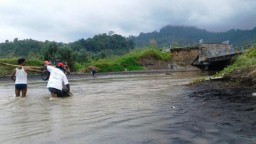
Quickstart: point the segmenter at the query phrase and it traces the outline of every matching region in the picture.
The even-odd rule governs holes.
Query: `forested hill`
[[[16,38],[12,41],[8,41],[7,39],[4,43],[0,43],[0,58],[18,57],[22,56],[23,57],[38,57],[42,56],[41,54],[44,50],[45,49],[52,48],[57,49],[57,50],[62,48],[69,49],[78,54],[90,55],[91,57],[98,58],[103,58],[110,55],[119,55],[126,54],[129,50],[134,48],[134,44],[133,41],[126,38],[120,35],[116,34],[114,34],[108,35],[104,33],[104,34],[95,35],[93,38],[83,39],[83,38],[74,42],[68,43],[47,41],[44,42],[38,41],[31,39],[20,40]]]
[[[148,33],[140,33],[139,37],[134,37],[130,38],[135,42],[136,47],[143,47],[149,45],[150,42],[156,42],[158,47],[169,47],[170,45],[175,46],[189,46],[198,44],[199,40],[203,38],[203,42],[208,43],[221,43],[224,41],[229,40],[232,45],[239,46],[246,44],[250,44],[256,41],[256,26],[254,29],[250,30],[234,30],[234,29],[224,32],[210,32],[203,29],[195,28],[197,27],[179,26],[171,26],[169,25],[162,28],[161,28],[159,32],[156,31]]]

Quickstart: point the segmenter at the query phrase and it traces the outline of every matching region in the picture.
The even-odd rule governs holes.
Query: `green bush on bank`
[[[144,70],[144,67],[139,64],[140,60],[149,58],[159,60],[165,61],[170,60],[171,56],[170,57],[170,53],[161,53],[159,50],[155,49],[147,49],[143,50],[138,52],[138,51],[131,52],[123,56],[117,58],[113,60],[102,59],[92,63],[88,64],[88,66],[79,71],[86,72],[90,71],[90,67],[94,65],[95,66],[97,67],[97,71],[100,72],[109,72],[128,71],[137,71]]]
[[[73,68],[74,71],[78,71],[83,68],[84,68],[84,65],[83,65],[79,63],[75,62]]]
[[[218,76],[222,76],[230,74],[235,71],[242,70],[254,67],[256,66],[256,47],[255,47],[251,49],[249,49],[244,53],[236,58],[233,63],[233,64],[227,67],[216,75]]]
[[[140,52],[139,55],[139,59],[148,58],[150,57],[158,60],[166,61],[170,60],[171,56],[170,53],[163,53],[156,49],[148,49],[150,50],[145,50]]]
[[[138,55],[134,53],[130,53],[130,54],[125,55],[117,59],[117,60],[114,62],[118,64],[123,68],[122,71],[126,70],[130,71],[135,70],[143,70],[143,67],[140,66],[138,62]]]

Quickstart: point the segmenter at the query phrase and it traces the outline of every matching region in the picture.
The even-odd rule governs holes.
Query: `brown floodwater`
[[[223,89],[219,86],[219,82],[215,82],[201,86],[192,87],[186,85],[190,81],[194,80],[201,74],[197,72],[177,72],[170,74],[146,74],[124,75],[114,75],[98,76],[94,78],[87,76],[83,76],[69,77],[73,96],[66,98],[50,99],[50,94],[46,88],[46,82],[36,78],[29,79],[27,98],[16,98],[14,95],[14,83],[8,80],[0,81],[0,144],[6,144],[13,143],[26,144],[30,143],[43,144],[134,144],[185,144],[183,143],[208,144],[214,143],[221,144],[236,144],[256,143],[256,97],[251,96],[253,90],[245,88],[227,89]]]

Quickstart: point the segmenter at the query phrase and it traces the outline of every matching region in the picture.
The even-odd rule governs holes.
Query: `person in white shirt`
[[[50,75],[47,86],[48,90],[51,92],[51,96],[54,97],[62,97],[63,95],[63,85],[67,88],[67,92],[70,92],[70,88],[68,80],[64,72],[64,65],[63,63],[59,63],[57,66],[57,67],[52,66],[47,63],[45,63],[45,65],[47,69],[50,73]]]
[[[12,72],[11,77],[12,80],[15,81],[15,91],[16,97],[20,96],[20,92],[22,92],[22,97],[25,97],[27,92],[27,76],[28,72],[36,72],[41,73],[42,71],[37,70],[29,68],[30,67],[25,67],[25,58],[21,58],[17,60],[19,67],[14,69]]]

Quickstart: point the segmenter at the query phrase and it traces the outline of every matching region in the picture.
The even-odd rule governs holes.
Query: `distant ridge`
[[[200,29],[192,26],[177,26],[167,25],[159,30],[159,32],[155,31],[148,33],[140,33],[139,36],[135,37],[132,38],[135,43],[136,47],[144,47],[148,45],[150,40],[155,39],[157,43],[158,47],[169,47],[170,45],[183,46],[192,46],[198,44],[199,40],[202,38],[205,43],[221,43],[224,41],[229,40],[231,45],[240,46],[246,44],[250,44],[255,42],[256,40],[256,26],[254,29],[250,30],[246,30],[232,29],[228,31],[224,32],[210,32],[204,29]]]
[[[154,42],[157,47],[162,48],[164,47],[169,48],[170,46],[175,47],[189,47],[197,45],[202,38],[204,43],[221,43],[224,41],[228,41],[234,46],[240,46],[245,45],[252,44],[256,42],[256,26],[254,29],[248,30],[231,29],[231,30],[224,32],[210,32],[206,30],[191,26],[175,26],[167,25],[159,30],[147,33],[141,32],[137,37],[135,36],[125,37],[117,34],[109,35],[105,33],[96,35],[92,38],[84,39],[82,38],[76,41],[68,43],[59,42],[45,41],[44,42],[31,39],[20,40],[16,38],[12,41],[7,40],[3,43],[0,43],[0,58],[13,57],[40,57],[40,51],[49,46],[53,44],[57,47],[67,47],[73,50],[78,54],[85,54],[93,56],[95,58],[103,58],[112,55],[121,55],[126,54],[130,50],[134,48],[140,48],[148,46],[150,42]]]

